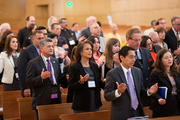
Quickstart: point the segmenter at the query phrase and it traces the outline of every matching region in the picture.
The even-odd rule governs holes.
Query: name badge
[[[15,73],[16,80],[17,79],[19,79],[19,77],[18,73]]]
[[[74,40],[70,40],[69,43],[71,45],[75,45],[75,41]]]
[[[95,88],[96,87],[95,82],[96,81],[88,81],[88,88]]]

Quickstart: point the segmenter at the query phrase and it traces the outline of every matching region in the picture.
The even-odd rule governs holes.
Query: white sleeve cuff
[[[147,96],[151,96],[152,95],[148,92],[149,88],[147,91]]]
[[[120,97],[122,95],[118,93],[118,89],[116,89],[115,92],[115,97]]]

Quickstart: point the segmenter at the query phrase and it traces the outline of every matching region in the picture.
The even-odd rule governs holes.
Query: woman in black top
[[[161,49],[158,53],[156,58],[156,62],[154,64],[154,68],[150,76],[150,86],[154,84],[154,83],[158,83],[158,86],[161,87],[166,87],[167,89],[167,96],[165,99],[158,91],[156,94],[152,95],[152,102],[151,107],[153,111],[153,117],[162,117],[176,115],[180,115],[180,74],[178,71],[173,59],[173,57],[171,53],[168,49]]]
[[[100,78],[99,70],[97,64],[96,64],[92,62],[91,63],[93,45],[92,44],[90,41],[86,41],[79,44],[78,44],[76,52],[76,57],[75,62],[70,68],[70,78],[69,89],[70,87],[73,91],[73,100],[72,107],[75,113],[82,112],[98,111],[100,106],[102,105],[100,95],[100,91],[101,89],[104,85]]]

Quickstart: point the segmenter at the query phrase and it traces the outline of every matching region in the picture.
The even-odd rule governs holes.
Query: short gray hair
[[[88,23],[90,21],[94,19],[96,20],[96,17],[94,16],[88,16],[90,17],[86,18],[86,22]]]
[[[41,40],[39,45],[40,47],[44,47],[47,42],[53,42],[53,40],[49,38],[46,38]]]
[[[180,16],[174,16],[175,17],[172,17],[171,22],[173,25],[176,19],[180,19]]]
[[[11,27],[9,23],[2,23],[0,26],[0,31],[5,28],[10,29],[11,29]]]

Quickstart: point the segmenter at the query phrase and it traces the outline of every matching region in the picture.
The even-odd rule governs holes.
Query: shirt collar
[[[45,57],[42,53],[41,56],[45,62],[48,60],[50,60],[50,57],[46,58],[48,57]]]
[[[121,66],[125,74],[129,71],[130,72],[131,72],[131,68],[127,69],[121,64]]]
[[[176,31],[175,30],[172,26],[173,33],[174,31],[174,33],[176,37],[178,32]]]

